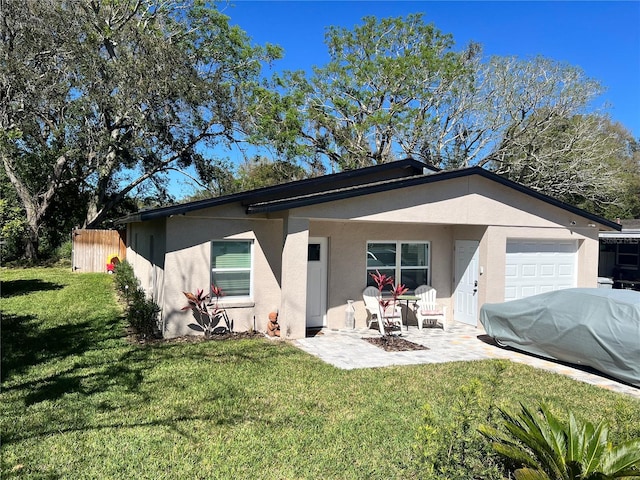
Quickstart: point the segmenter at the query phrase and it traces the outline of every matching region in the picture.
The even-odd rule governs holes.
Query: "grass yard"
[[[640,401],[522,365],[493,361],[340,371],[286,343],[259,339],[137,346],[127,342],[121,313],[112,286],[112,278],[104,274],[76,274],[60,269],[2,270],[2,389],[0,394],[1,478],[148,479],[236,479],[301,479],[305,478],[376,479],[429,478],[422,466],[415,435],[423,421],[423,406],[428,403],[437,418],[464,411],[471,398],[467,384],[497,405],[517,406],[519,402],[545,401],[563,420],[572,409],[578,417],[592,421],[608,419],[614,441],[640,436]]]

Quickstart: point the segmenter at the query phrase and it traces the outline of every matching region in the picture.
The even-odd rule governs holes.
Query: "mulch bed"
[[[165,338],[146,335],[141,335],[129,328],[127,335],[129,342],[140,345],[157,344],[169,344],[192,343],[197,343],[209,341],[237,340],[255,338],[265,338],[264,333],[255,331],[239,332],[232,332],[213,335],[207,338],[203,335],[188,335],[172,338]]]
[[[428,347],[414,343],[394,335],[386,335],[386,336],[363,338],[366,341],[389,352],[424,350],[428,350]]]
[[[253,331],[241,332],[233,332],[215,335],[207,338],[203,335],[187,335],[168,339],[147,335],[140,335],[132,329],[128,329],[127,334],[128,341],[134,344],[143,345],[166,344],[189,344],[210,341],[215,341],[236,340],[258,338],[265,338],[265,333]],[[363,338],[366,341],[389,352],[428,350],[428,347],[411,342],[396,335],[388,335],[384,336]]]

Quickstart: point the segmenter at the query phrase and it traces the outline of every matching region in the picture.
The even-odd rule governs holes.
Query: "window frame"
[[[397,285],[397,278],[402,278],[401,274],[402,270],[421,270],[426,269],[426,281],[429,286],[431,283],[431,241],[427,240],[367,240],[365,247],[366,254],[365,263],[366,278],[365,279],[365,285],[369,284],[370,273],[375,273],[376,270],[388,270],[393,268],[394,272],[393,277]],[[394,267],[369,267],[368,262],[369,246],[372,244],[395,244],[395,263]],[[402,266],[402,246],[407,244],[427,245],[427,257],[425,266]],[[411,292],[414,290],[408,290]]]
[[[214,284],[214,277],[216,272],[249,272],[249,295],[229,295],[223,290],[224,296],[219,300],[224,301],[243,301],[252,300],[254,295],[255,261],[254,254],[255,250],[254,249],[255,243],[254,239],[215,239],[210,241],[210,259],[209,263],[210,283],[210,290],[211,300],[215,299],[215,295],[213,293],[211,288]],[[214,256],[213,254],[214,244],[219,244],[222,243],[249,243],[250,267],[232,268],[214,268],[213,265]]]
[[[624,269],[634,269],[638,268],[640,257],[640,252],[638,246],[638,239],[632,239],[635,241],[629,241],[631,239],[625,239],[627,241],[616,243],[616,264]],[[624,248],[632,246],[634,248]],[[624,251],[626,250],[633,250],[631,251]]]

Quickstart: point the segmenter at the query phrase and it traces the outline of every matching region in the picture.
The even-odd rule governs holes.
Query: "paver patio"
[[[446,332],[439,328],[425,328],[421,330],[412,326],[402,332],[403,338],[418,344],[427,346],[429,350],[421,350],[397,352],[388,352],[362,339],[379,335],[375,329],[344,329],[338,330],[324,329],[311,336],[293,341],[298,347],[330,364],[342,369],[372,368],[396,365],[408,365],[457,361],[466,361],[499,358],[527,364],[539,368],[566,375],[574,379],[633,396],[640,399],[640,389],[592,371],[497,346],[485,333],[483,329],[470,326],[460,323],[453,323]]]

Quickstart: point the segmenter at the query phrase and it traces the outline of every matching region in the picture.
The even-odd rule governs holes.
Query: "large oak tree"
[[[602,214],[617,212],[637,213],[638,162],[629,153],[633,138],[615,131],[605,111],[593,107],[604,88],[577,67],[542,57],[523,59],[512,57],[483,58],[481,46],[473,43],[456,52],[452,36],[441,32],[433,24],[425,24],[421,15],[410,15],[406,17],[382,19],[367,17],[351,30],[334,27],[327,29],[326,41],[331,61],[307,75],[303,72],[288,72],[275,76],[271,88],[258,91],[251,105],[255,140],[267,142],[282,155],[304,161],[316,167],[320,163],[342,170],[391,161],[400,157],[410,156],[441,168],[450,169],[476,165],[491,169],[536,189]]]
[[[228,18],[210,4],[198,1],[160,0],[0,0],[0,160],[26,211],[29,236],[27,257],[36,258],[39,233],[58,192],[65,186],[73,185],[86,201],[83,224],[88,227],[99,225],[108,213],[139,187],[163,189],[161,172],[193,166],[206,184],[216,170],[202,154],[203,148],[233,142],[245,110],[246,91],[257,82],[263,61],[280,55],[276,47],[254,48],[243,31],[229,25]]]
[[[274,78],[271,88],[258,92],[251,105],[256,130],[255,141],[265,140],[281,154],[302,158],[316,167],[323,157],[330,162],[333,169],[346,170],[390,161],[398,158],[403,142],[412,132],[433,122],[432,112],[459,78],[467,78],[471,73],[468,68],[478,51],[477,46],[471,45],[462,53],[452,52],[453,40],[451,35],[442,33],[433,25],[424,23],[420,14],[400,18],[377,19],[373,17],[364,17],[363,24],[351,30],[339,27],[330,27],[325,35],[331,61],[324,67],[315,67],[310,77],[300,71],[283,73]]]

